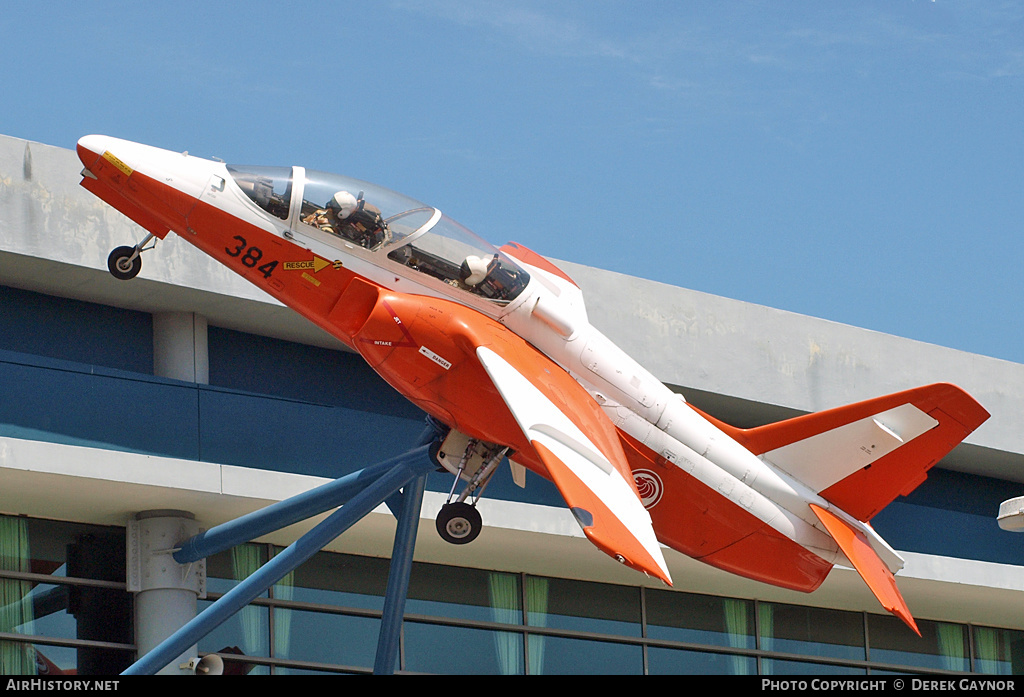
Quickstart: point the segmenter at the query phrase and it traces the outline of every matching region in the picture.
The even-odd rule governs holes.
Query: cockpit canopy
[[[364,181],[318,171],[278,167],[228,166],[228,170],[239,187],[254,204],[267,213],[289,224],[290,229],[300,232],[303,226],[315,228],[381,256],[380,266],[393,262],[418,271],[457,288],[503,304],[516,298],[529,282],[529,275],[504,254],[437,209],[400,194]]]
[[[292,183],[292,175],[291,168],[279,167],[245,166],[241,167],[227,166],[228,170],[237,185],[255,204],[272,215],[283,220],[288,220]]]

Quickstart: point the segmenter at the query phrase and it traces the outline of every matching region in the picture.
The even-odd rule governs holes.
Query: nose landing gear
[[[137,246],[121,246],[114,249],[108,257],[108,271],[116,278],[120,280],[129,280],[137,276],[141,269],[142,264],[141,253],[155,247],[156,241],[149,247],[145,246],[156,237],[152,234],[148,234]]]

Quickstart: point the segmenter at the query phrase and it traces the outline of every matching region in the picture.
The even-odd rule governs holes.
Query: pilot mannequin
[[[302,222],[308,225],[314,226],[326,232],[336,234],[338,221],[332,212],[326,209],[317,209],[302,218]]]
[[[499,299],[506,299],[510,289],[520,287],[523,283],[519,278],[519,271],[500,262],[496,253],[491,259],[473,255],[467,256],[462,263],[460,270],[460,281],[467,288],[473,292],[488,298]]]
[[[336,232],[340,232],[342,225],[341,221],[348,217],[352,210],[354,210],[358,204],[357,199],[350,193],[346,191],[339,191],[328,201],[325,212]]]
[[[461,266],[460,271],[460,279],[466,285],[472,287],[478,286],[487,276],[490,270],[488,261],[478,256],[471,255],[466,257]]]
[[[338,191],[327,204],[326,214],[335,233],[340,234],[368,249],[373,249],[386,239],[387,227],[378,208],[365,202],[361,192],[358,198],[346,191]]]

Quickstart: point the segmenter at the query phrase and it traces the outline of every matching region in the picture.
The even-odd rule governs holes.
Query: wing
[[[624,564],[671,584],[670,576],[650,519],[639,498],[614,427],[587,392],[574,381],[575,389],[566,395],[566,385],[536,385],[514,366],[490,348],[481,346],[476,351],[478,358],[587,536],[598,548]]]

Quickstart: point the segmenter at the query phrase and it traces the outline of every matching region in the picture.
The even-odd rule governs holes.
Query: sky
[[[1021,267],[1024,251],[1024,0],[860,0],[856,2],[400,0],[297,2],[61,2],[6,0],[0,20],[0,134],[71,148],[82,134],[101,133],[238,164],[298,165],[366,179],[434,205],[496,245],[515,240],[543,255],[1016,362],[1024,362]]]

